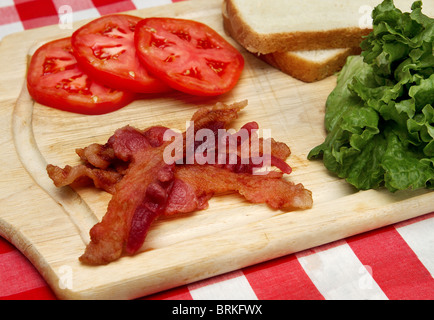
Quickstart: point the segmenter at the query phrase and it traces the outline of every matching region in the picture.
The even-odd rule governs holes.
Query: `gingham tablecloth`
[[[142,299],[194,300],[215,299],[221,300],[246,299],[250,300],[299,299],[331,300],[340,299],[388,299],[392,300],[405,299],[434,299],[434,212],[420,217],[325,245],[249,267],[205,280],[149,296]],[[12,33],[42,26],[59,23],[65,8],[72,8],[74,20],[93,18],[106,14],[166,4],[176,0],[131,0],[127,1],[107,0],[0,0],[0,38]],[[12,245],[0,236],[0,299],[57,299],[44,280],[28,260]]]

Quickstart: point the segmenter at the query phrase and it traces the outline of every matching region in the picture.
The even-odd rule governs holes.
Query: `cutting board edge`
[[[420,205],[417,210],[407,210],[415,204],[407,201],[403,207],[399,201],[392,205],[386,204],[383,209],[389,214],[381,214],[381,220],[371,218],[378,213],[378,208],[373,208],[358,214],[347,214],[345,219],[355,220],[359,221],[355,229],[341,228],[346,225],[343,220],[339,223],[333,220],[319,223],[317,230],[321,230],[322,238],[306,234],[302,231],[295,237],[287,235],[283,238],[287,232],[292,230],[284,224],[291,223],[291,219],[283,214],[234,229],[227,230],[218,235],[209,235],[175,244],[169,248],[162,248],[160,252],[155,251],[150,255],[161,255],[161,251],[166,251],[168,256],[174,250],[182,252],[200,242],[205,249],[207,244],[214,244],[218,242],[232,243],[238,240],[236,235],[248,230],[249,235],[229,252],[224,245],[214,246],[211,253],[194,254],[180,257],[181,261],[172,261],[171,266],[167,266],[157,272],[150,270],[148,274],[137,275],[133,278],[108,284],[103,282],[99,284],[77,290],[55,289],[59,281],[59,275],[54,272],[46,275],[47,281],[59,297],[63,299],[132,299],[147,296],[155,293],[191,283],[287,255],[296,253],[373,230],[420,216],[429,211],[429,205]],[[132,264],[139,265],[149,257],[149,253],[142,255],[140,253],[136,256],[120,258],[130,260]],[[433,193],[425,193],[414,198],[414,203],[427,203]],[[274,228],[276,224],[282,226],[276,237],[276,232]],[[320,211],[325,209],[326,205],[311,209]],[[364,221],[360,224],[360,218],[364,214]],[[308,216],[309,210],[301,214]],[[225,263],[225,267],[215,267]],[[207,270],[201,273],[196,270]],[[237,254],[234,260],[234,250]],[[157,274],[159,280],[154,279]],[[133,265],[129,266],[134,269]]]

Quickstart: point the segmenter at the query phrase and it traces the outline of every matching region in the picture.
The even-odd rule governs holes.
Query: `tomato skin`
[[[45,44],[36,50],[31,59],[28,70],[27,77],[27,87],[30,94],[35,101],[39,103],[47,106],[65,111],[83,114],[94,115],[103,114],[114,111],[123,107],[135,99],[135,94],[106,87],[94,81],[80,69],[72,52],[71,37],[51,41]]]
[[[95,19],[80,28],[73,33],[71,42],[74,50],[74,54],[82,69],[84,70],[95,79],[113,88],[143,93],[155,93],[166,92],[170,90],[169,86],[160,80],[150,75],[146,68],[141,64],[137,55],[134,43],[134,29],[141,18],[134,16],[122,14],[111,14]]]
[[[228,92],[236,85],[244,67],[244,59],[240,52],[215,31],[208,26],[197,21],[171,18],[156,18],[144,18],[136,25],[135,36],[135,44],[140,60],[152,74],[163,80],[173,88],[190,94],[202,96],[215,96]]]

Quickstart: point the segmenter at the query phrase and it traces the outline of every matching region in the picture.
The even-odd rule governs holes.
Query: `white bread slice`
[[[371,12],[382,0],[274,0],[267,1],[255,0],[224,0],[222,8],[223,24],[226,32],[248,50],[278,69],[302,81],[311,82],[321,80],[339,71],[345,63],[348,56],[359,54],[361,50],[359,46],[363,36],[372,30]],[[394,0],[395,5],[403,11],[410,12],[412,0]],[[425,0],[423,6],[423,12],[431,17],[434,13],[434,0]]]
[[[345,63],[348,56],[360,54],[361,50],[359,46],[354,48],[343,48],[319,50],[299,51],[295,51],[277,52],[263,55],[259,55],[259,57],[271,65],[280,70],[295,78],[305,82],[313,82],[321,80],[334,74],[340,70]]]
[[[268,1],[262,0],[225,0],[223,5],[232,28],[231,36],[250,52],[265,54],[274,52],[339,48],[347,48],[359,46],[363,36],[368,34],[372,29],[370,21],[370,16],[373,8],[382,2],[382,0],[272,0]],[[410,11],[413,0],[394,0],[395,6],[406,12]],[[433,13],[434,0],[425,0],[423,6],[423,11],[427,16]]]
[[[347,56],[359,54],[361,50],[359,46],[352,48],[341,48],[333,49],[313,50],[293,51],[275,52],[267,54],[257,54],[257,56],[276,68],[304,82],[312,82],[321,80],[329,76],[334,74],[342,68],[345,63]],[[225,6],[223,4],[222,12],[224,28],[227,34],[231,37],[233,32],[231,23],[226,13]]]

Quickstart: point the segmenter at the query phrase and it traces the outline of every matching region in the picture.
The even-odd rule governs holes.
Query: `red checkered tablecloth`
[[[196,300],[215,299],[222,300],[243,299],[247,300],[302,299],[328,300],[347,299],[434,299],[434,213],[428,213],[424,216],[325,245],[249,267],[226,274],[149,296],[142,299]],[[65,10],[72,10],[74,20],[98,17],[105,14],[172,3],[176,0],[36,0],[0,0],[0,38],[12,33],[42,26],[60,23]],[[28,260],[12,245],[0,236],[0,299],[57,299],[44,280]]]

